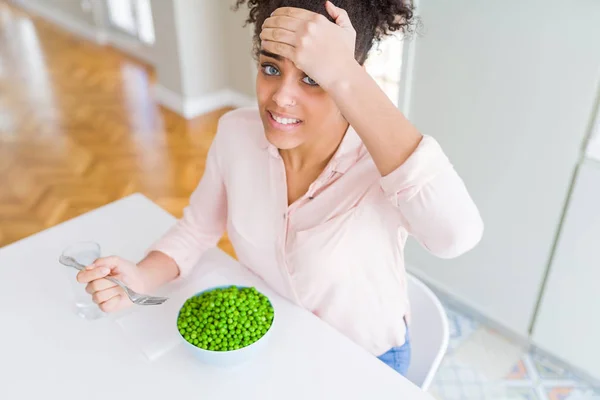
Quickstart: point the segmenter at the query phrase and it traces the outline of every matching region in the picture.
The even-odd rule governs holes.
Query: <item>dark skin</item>
[[[263,51],[260,55],[259,62],[268,73],[260,70],[257,80],[257,91],[265,125],[267,138],[278,148],[285,167],[287,187],[288,205],[292,204],[305,194],[324,169],[334,154],[348,125],[331,101],[327,99],[326,92],[317,85],[309,85],[304,82],[311,82],[309,78],[290,61],[282,57]],[[303,122],[292,131],[280,132],[270,126],[268,112],[272,110],[284,110],[287,102],[294,102],[293,115]],[[335,115],[339,114],[338,118],[324,118],[328,123],[322,124],[321,114]],[[306,153],[311,157],[300,157]],[[321,134],[326,129],[329,133]]]
[[[350,123],[364,143],[381,175],[385,176],[403,164],[419,144],[422,136],[395,106],[354,58],[355,31],[345,11],[328,2],[325,7],[336,23],[331,23],[324,16],[300,9],[286,7],[278,9],[265,21],[261,35],[262,49],[279,57],[261,56],[261,64],[270,61],[271,66],[262,67],[257,78],[257,92],[259,110],[267,138],[280,152],[286,171],[288,201],[290,205],[306,193],[311,183],[317,179],[341,142]],[[104,312],[114,312],[132,304],[122,290],[104,277],[110,274],[120,279],[139,292],[148,292],[177,277],[179,272],[176,262],[167,255],[154,251],[137,265],[118,257],[105,257],[98,260],[86,270],[78,274],[78,281],[87,285],[86,289]],[[274,112],[279,119],[301,122],[293,129],[285,128],[269,119]]]
[[[291,205],[307,193],[311,184],[317,179],[327,164],[329,160],[325,160],[322,164],[306,170],[300,173],[292,170],[293,169],[286,166],[287,189],[288,205]]]
[[[334,103],[327,111],[334,115],[343,115],[345,119],[356,131],[361,138],[382,176],[386,176],[401,165],[413,153],[423,137],[394,105],[364,69],[354,58],[354,45],[356,34],[347,13],[343,10],[334,6],[331,2],[326,2],[326,9],[336,23],[332,23],[323,16],[303,9],[285,7],[275,10],[271,16],[265,20],[260,38],[262,49],[291,61],[298,70],[309,76],[326,92],[320,100],[329,107],[329,100]],[[315,150],[332,151],[339,144],[347,126],[342,129],[336,145],[330,147],[309,143],[310,139],[318,140],[322,137],[331,136],[332,129],[323,129],[320,134],[306,139],[303,143],[298,143],[296,148],[284,149],[298,160],[320,157],[319,163],[326,159]],[[287,104],[300,105],[304,98],[299,96],[295,102],[293,96],[302,92],[285,91]],[[330,115],[322,114],[318,117],[325,120]],[[307,103],[313,103],[312,98],[308,98]],[[314,149],[312,153],[305,151],[310,148]]]

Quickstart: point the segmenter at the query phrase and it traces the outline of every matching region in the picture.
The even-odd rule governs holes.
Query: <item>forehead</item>
[[[259,54],[260,56],[272,58],[278,61],[282,62],[287,59],[279,55],[269,52],[265,50],[261,49],[259,52]]]

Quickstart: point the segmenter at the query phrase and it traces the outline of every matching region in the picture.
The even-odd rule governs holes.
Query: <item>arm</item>
[[[159,251],[150,251],[150,253],[142,260],[137,265],[141,272],[141,275],[143,280],[142,284],[145,292],[151,292],[162,285],[175,279],[179,274],[179,268],[174,259]]]
[[[104,277],[110,275],[122,280],[134,290],[144,293],[148,293],[179,276],[189,273],[202,254],[210,247],[214,246],[225,230],[226,218],[226,195],[219,157],[219,135],[218,133],[209,151],[204,175],[191,197],[189,205],[185,208],[183,217],[161,238],[151,246],[143,260],[136,264],[116,256],[100,258],[77,275],[77,280],[86,285],[86,290],[103,311],[108,312],[120,310],[132,304],[121,288]]]
[[[342,113],[360,136],[382,176],[381,187],[396,206],[407,231],[434,255],[444,258],[456,257],[473,248],[479,241],[483,232],[483,224],[477,208],[459,176],[436,141],[430,137],[423,137],[395,106],[363,68],[354,63],[329,87],[329,91]]]
[[[472,249],[481,239],[484,227],[479,211],[468,192],[462,180],[436,141],[431,137],[425,136],[417,148],[402,165],[380,180],[380,184],[383,191],[396,207],[406,230],[412,235],[431,253],[442,258],[451,258],[456,257]]]
[[[382,176],[386,176],[404,163],[417,147],[422,139],[422,135],[418,131],[405,117],[390,100],[364,68],[354,62],[347,65],[346,69],[340,73],[338,79],[332,82],[326,89],[348,122],[356,131],[361,138]]]
[[[222,172],[219,128],[222,129],[222,121],[220,121],[216,136],[209,150],[204,174],[199,184],[190,197],[189,205],[184,209],[183,216],[167,233],[151,246],[146,257],[137,266],[144,270],[147,283],[149,287],[156,287],[179,276],[184,276],[189,273],[205,251],[215,246],[225,230],[227,217],[227,205],[226,192]]]
[[[430,137],[424,137],[418,131],[393,104],[375,82],[354,58],[356,34],[347,13],[328,1],[325,8],[336,23],[331,23],[321,15],[301,9],[286,7],[278,9],[265,22],[260,36],[262,49],[289,59],[300,69],[313,79],[332,97],[342,114],[362,139],[381,175],[381,188],[396,206],[406,229],[433,253],[441,257],[454,257],[476,245],[482,234],[483,226],[480,216],[461,179],[455,171],[436,141]]]

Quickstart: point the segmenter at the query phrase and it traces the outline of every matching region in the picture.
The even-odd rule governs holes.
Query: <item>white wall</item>
[[[154,54],[155,64],[158,73],[157,98],[162,104],[189,118],[226,106],[239,106],[251,104],[254,97],[254,77],[251,68],[251,38],[249,29],[242,26],[247,13],[241,10],[239,14],[235,14],[229,9],[232,1],[192,0],[175,0],[171,2],[153,0],[152,4],[155,23],[157,41]]]
[[[586,156],[591,159],[593,159],[600,162],[600,91],[599,89],[598,98],[598,104],[594,124],[590,135],[590,139],[586,149]]]
[[[151,4],[155,29],[154,57],[155,61],[154,64],[158,82],[168,90],[177,93],[183,93],[183,81],[181,77],[182,63],[178,43],[178,34],[176,24],[176,16],[175,3],[171,1],[167,2],[160,0],[152,0]]]
[[[237,12],[231,11],[231,5],[235,1],[228,0],[226,1],[218,1],[222,8],[222,18],[226,43],[226,50],[225,55],[228,74],[227,81],[229,87],[244,95],[255,98],[255,83],[256,75],[255,62],[252,56],[252,44],[253,26],[249,25],[244,27],[244,22],[248,16],[247,8],[243,7]]]
[[[227,83],[227,67],[225,63],[225,55],[227,51],[227,44],[223,34],[224,28],[221,16],[221,2],[209,0],[175,0],[176,20],[176,28],[178,32],[178,45],[181,59],[183,87],[183,95],[187,97],[202,96],[226,87]]]
[[[600,277],[600,163],[588,161],[582,165],[577,177],[551,268],[533,335],[536,344],[585,371],[600,380],[600,295],[598,288]]]
[[[421,131],[438,139],[465,181],[481,211],[486,228],[482,242],[475,250],[455,260],[436,260],[412,241],[407,249],[407,262],[418,275],[508,328],[523,335],[528,332],[575,167],[581,155],[600,77],[600,2],[593,0],[524,0],[514,3],[491,0],[420,0],[418,9],[424,25],[423,35],[416,38],[409,117]]]
[[[254,78],[250,66],[252,51],[252,45],[250,27],[243,27],[247,14],[247,9],[243,8],[236,12],[231,11],[232,1],[192,0],[176,0],[175,4],[178,38],[178,45],[181,55],[184,95],[190,97],[200,96],[226,88],[232,89],[249,96],[254,96]]]

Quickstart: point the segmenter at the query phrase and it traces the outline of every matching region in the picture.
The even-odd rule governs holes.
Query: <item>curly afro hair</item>
[[[399,31],[406,33],[410,31],[413,25],[413,6],[411,0],[336,0],[332,2],[338,7],[346,10],[356,31],[355,58],[359,64],[363,65],[367,58],[372,46],[386,36],[394,32]],[[242,5],[247,4],[249,11],[249,15],[245,25],[254,24],[254,55],[257,59],[260,47],[260,38],[261,26],[274,10],[281,7],[292,7],[306,9],[323,15],[333,22],[325,7],[325,0],[237,0],[233,8],[236,12]]]

